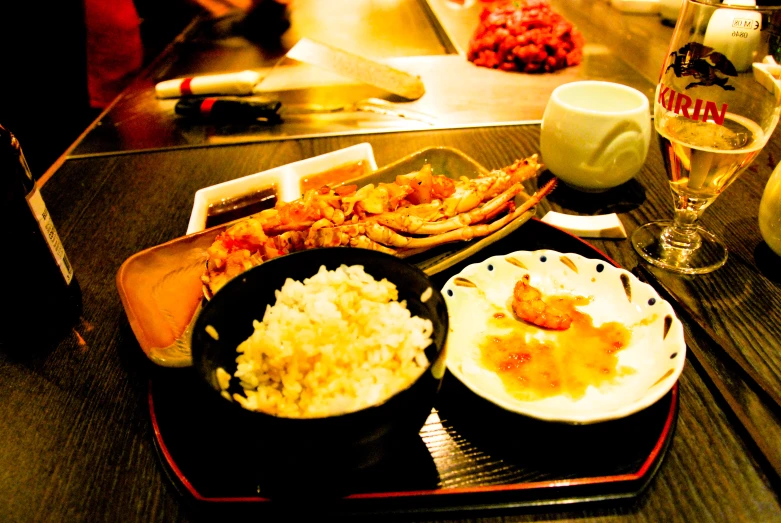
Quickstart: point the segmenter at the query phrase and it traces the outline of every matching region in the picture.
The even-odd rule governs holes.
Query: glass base
[[[635,250],[644,260],[653,265],[671,271],[687,274],[699,274],[708,273],[726,264],[728,254],[725,246],[711,233],[700,227],[696,228],[700,241],[699,247],[693,250],[671,247],[662,243],[660,239],[665,229],[673,225],[673,221],[657,221],[645,225],[635,230],[631,237],[632,244]]]

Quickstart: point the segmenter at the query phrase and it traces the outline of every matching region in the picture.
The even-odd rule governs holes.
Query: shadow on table
[[[757,267],[762,274],[771,281],[776,284],[781,284],[781,265],[779,262],[779,256],[774,253],[764,241],[761,241],[756,247],[754,251],[754,256]]]
[[[204,18],[197,27],[195,33],[191,36],[191,40],[203,43],[210,43],[236,37],[240,37],[273,51],[278,51],[281,57],[284,53],[280,38],[290,27],[290,20],[287,4],[282,2],[268,1],[254,2],[254,6],[247,11],[235,10],[226,15],[216,18]]]
[[[598,215],[614,213],[624,213],[634,210],[646,201],[645,189],[637,180],[633,179],[625,183],[601,193],[584,192],[573,188],[560,181],[554,191],[547,197],[549,201],[566,209],[584,215]],[[540,187],[554,176],[550,171],[544,171],[539,178],[538,183]]]
[[[470,391],[453,376],[448,373],[438,407],[440,416],[449,433],[458,435],[456,447],[463,453],[470,456],[469,463],[476,478],[479,473],[481,482],[518,483],[613,476],[637,473],[656,443],[670,409],[670,394],[652,406],[632,415],[615,420],[583,425],[542,421],[507,411],[479,397]],[[439,463],[440,475],[448,477],[448,463]]]
[[[417,434],[394,441],[388,457],[371,467],[355,471],[348,476],[324,475],[321,481],[302,480],[298,487],[287,492],[277,489],[279,478],[264,472],[268,458],[276,450],[265,445],[263,433],[243,434],[231,429],[233,421],[224,406],[224,400],[202,384],[192,369],[156,368],[152,378],[150,405],[156,433],[155,444],[164,469],[178,491],[187,499],[193,501],[193,490],[209,502],[226,505],[229,499],[238,504],[256,502],[261,498],[274,498],[276,506],[299,502],[302,497],[311,500],[316,499],[322,505],[338,501],[343,495],[379,492],[423,491],[436,489],[439,481],[437,470],[425,444]]]

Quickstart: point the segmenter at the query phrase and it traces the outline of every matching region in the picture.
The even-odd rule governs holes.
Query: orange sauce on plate
[[[482,364],[499,375],[509,393],[518,399],[526,401],[546,398],[557,395],[565,395],[574,399],[582,398],[589,386],[599,387],[613,382],[616,378],[633,373],[633,369],[626,367],[618,367],[618,352],[627,346],[631,339],[631,330],[619,323],[611,321],[595,327],[590,316],[577,310],[575,306],[589,304],[588,297],[556,296],[547,298],[574,319],[568,329],[560,331],[547,330],[517,319],[512,313],[498,312],[489,320],[489,326],[494,333],[486,337],[480,345]]]
[[[337,166],[322,172],[310,175],[302,179],[300,183],[301,191],[304,192],[311,189],[318,189],[326,185],[332,187],[340,184],[346,181],[354,179],[369,173],[369,164],[362,160],[357,162],[352,162]]]

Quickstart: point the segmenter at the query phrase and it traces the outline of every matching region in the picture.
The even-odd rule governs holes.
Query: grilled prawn
[[[543,301],[541,292],[536,288],[530,285],[530,274],[524,274],[514,287],[512,307],[516,315],[522,320],[544,328],[555,330],[567,330],[573,321],[571,316],[558,308],[554,304]]]
[[[356,184],[307,191],[300,199],[290,202],[280,202],[272,209],[265,210],[233,225],[220,234],[209,248],[206,269],[202,277],[206,294],[213,294],[230,279],[256,265],[278,256],[303,249],[332,246],[350,246],[378,250],[404,257],[447,243],[467,240],[488,235],[503,228],[533,207],[555,187],[555,177],[519,206],[515,206],[515,197],[523,192],[523,182],[537,175],[542,167],[535,155],[504,168],[473,178],[454,180],[442,175],[434,175],[429,164],[418,171],[397,177],[392,183],[369,184],[359,189]]]

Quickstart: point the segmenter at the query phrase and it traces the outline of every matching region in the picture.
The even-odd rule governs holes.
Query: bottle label
[[[27,197],[28,204],[34,215],[62,274],[68,285],[73,280],[73,271],[53,222],[49,214],[38,188],[34,187],[32,191]]]

